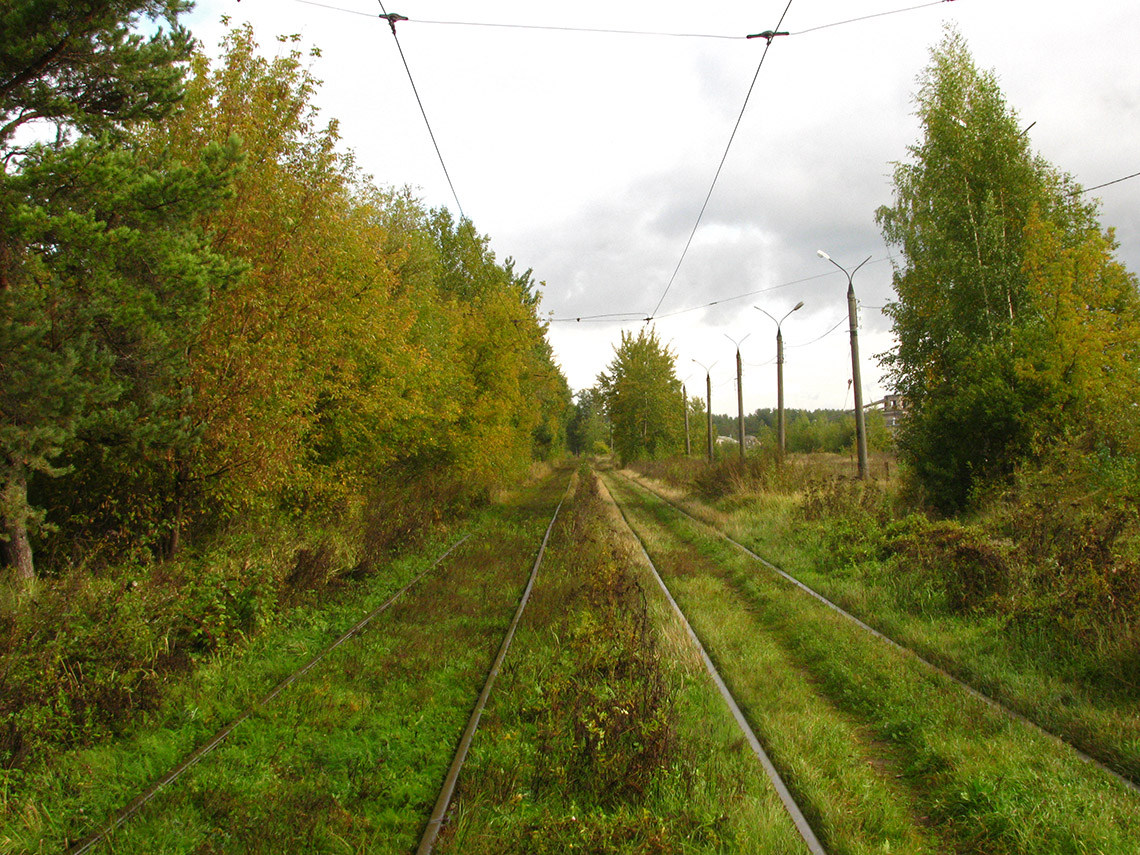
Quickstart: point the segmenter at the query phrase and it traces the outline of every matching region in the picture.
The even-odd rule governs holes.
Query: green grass
[[[635,544],[617,534],[620,523],[586,480],[556,529],[528,609],[461,778],[458,797],[437,851],[460,853],[801,853],[807,851],[706,673],[694,649],[661,593],[639,562]]]
[[[1140,835],[1140,800],[1131,792],[1051,740],[972,699],[958,687],[799,592],[703,528],[685,520],[661,502],[614,479],[616,493],[633,507],[638,529],[730,684],[809,817],[816,817],[828,852],[924,851],[1007,853],[1133,852]],[[915,835],[910,843],[898,835]]]
[[[822,483],[808,460],[801,460],[795,479],[775,479],[710,503],[676,487],[666,488],[671,499],[730,535],[863,620],[963,680],[1062,737],[1121,774],[1140,782],[1140,686],[1128,673],[1136,673],[1137,649],[1122,641],[1128,631],[1108,632],[1100,639],[1075,638],[1046,625],[1027,624],[988,610],[954,611],[949,607],[945,590],[904,561],[884,561],[882,522],[848,507],[836,507],[834,516],[805,520],[803,485]],[[891,482],[885,482],[883,501],[890,497]]]
[[[943,594],[902,566],[871,558],[858,561],[836,559],[832,537],[825,536],[827,522],[809,525],[797,516],[793,496],[736,509],[724,522],[728,534],[907,647],[1070,742],[1131,779],[1140,781],[1140,687],[1113,677],[1115,668],[1094,645],[1011,623],[1001,616],[982,612],[954,613],[947,610]]]
[[[556,478],[524,493],[516,501],[487,512],[473,527],[475,536],[372,625],[242,725],[224,744],[155,798],[96,851],[153,852],[408,851],[419,837],[474,698],[526,578],[534,548],[559,496]],[[359,597],[295,614],[287,625],[260,638],[240,654],[210,662],[120,742],[66,754],[37,769],[8,773],[0,790],[0,851],[58,851],[90,831],[198,744],[427,566],[431,554],[398,562],[367,580]]]

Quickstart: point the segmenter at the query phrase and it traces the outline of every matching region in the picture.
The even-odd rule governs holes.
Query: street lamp
[[[742,364],[740,350],[740,344],[749,337],[750,333],[738,341],[725,334],[726,337],[736,345],[736,356],[738,411],[738,430],[739,452],[742,463],[745,458],[745,440],[744,415],[742,389]]]
[[[707,397],[706,406],[707,432],[707,454],[708,462],[711,464],[713,460],[713,441],[712,426],[711,403],[711,368],[715,366],[716,362],[709,366],[707,366],[695,359],[691,360],[706,370],[706,393]]]
[[[772,319],[777,324],[777,335],[776,339],[777,351],[777,380],[778,402],[778,451],[779,459],[782,460],[786,450],[785,415],[782,370],[783,360],[782,322],[791,314],[804,306],[804,301],[800,301],[779,320],[759,306],[754,307]]]
[[[866,479],[868,471],[866,434],[863,407],[858,342],[856,300],[852,282],[853,276],[871,257],[870,255],[853,270],[849,272],[822,250],[818,250],[816,255],[830,262],[842,271],[848,277],[848,289],[847,294],[850,328],[850,337],[852,360],[852,375],[854,395],[858,465],[858,477],[862,480]]]

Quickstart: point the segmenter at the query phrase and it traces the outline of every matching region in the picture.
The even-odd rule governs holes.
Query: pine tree
[[[5,559],[24,580],[35,574],[29,533],[42,515],[28,501],[29,483],[34,475],[59,476],[68,470],[58,459],[69,442],[101,420],[105,430],[115,423],[139,442],[148,431],[177,428],[160,418],[187,330],[200,315],[205,279],[219,273],[220,260],[207,250],[192,223],[196,211],[214,204],[224,193],[237,158],[232,149],[214,148],[194,163],[169,170],[118,144],[129,123],[166,115],[178,102],[182,73],[177,64],[189,54],[190,37],[175,24],[184,2],[60,2],[31,0],[0,5],[0,142],[4,160],[0,176],[0,515]],[[15,130],[35,120],[57,125],[56,143],[13,148]],[[130,29],[143,18],[164,19],[171,27],[145,40]],[[73,130],[84,136],[70,143]]]

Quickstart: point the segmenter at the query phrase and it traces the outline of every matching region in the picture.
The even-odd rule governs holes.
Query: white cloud
[[[890,200],[891,162],[904,160],[917,134],[911,94],[945,21],[956,21],[981,67],[996,70],[1009,102],[1032,128],[1029,138],[1043,156],[1088,186],[1140,171],[1140,65],[1133,60],[1132,35],[1140,29],[1140,7],[1111,0],[1086,0],[1078,9],[1059,0],[964,0],[811,32],[813,27],[911,5],[886,0],[794,0],[783,27],[794,35],[774,39],[701,227],[662,308],[657,330],[676,349],[681,376],[696,368],[691,359],[714,362],[714,410],[734,410],[732,338],[750,333],[743,350],[746,363],[774,357],[774,325],[751,307],[762,304],[776,315],[802,299],[806,306],[784,324],[787,343],[811,341],[846,316],[846,279],[814,254],[821,246],[849,269],[873,254],[854,282],[861,302],[863,371],[867,401],[883,394],[873,355],[890,347],[889,325],[876,308],[890,299],[890,267],[873,211]],[[489,0],[475,8],[461,0],[404,0],[388,9],[412,18],[397,30],[459,198],[500,258],[511,256],[547,284],[542,308],[560,317],[653,310],[678,263],[765,47],[763,41],[659,38],[427,24],[420,20],[458,20],[745,35],[774,27],[787,0],[721,2],[709,8],[668,0],[558,5]],[[321,0],[359,15],[290,0],[200,0],[191,27],[208,46],[217,43],[221,13],[251,21],[268,53],[281,49],[272,36],[295,32],[325,52],[314,64],[324,111],[340,119],[343,138],[378,182],[418,187],[427,204],[455,207],[388,29],[374,0]],[[789,349],[785,373],[788,405],[838,407],[844,404],[850,361],[846,323],[811,346]],[[573,387],[589,386],[611,358],[621,326],[555,322],[550,341]],[[1106,225],[1117,225],[1122,257],[1132,270],[1140,269],[1140,178],[1099,191]],[[746,408],[774,405],[774,365],[746,368]],[[720,305],[670,316],[672,312],[714,301]],[[776,287],[762,294],[731,301],[736,294]]]

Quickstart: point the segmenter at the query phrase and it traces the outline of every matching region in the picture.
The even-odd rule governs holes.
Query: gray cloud
[[[784,27],[794,34],[774,41],[699,231],[662,309],[658,328],[687,370],[693,358],[729,360],[726,335],[750,334],[747,359],[759,363],[771,357],[772,323],[751,307],[760,303],[777,315],[803,299],[806,307],[787,322],[787,341],[806,344],[844,318],[846,279],[814,254],[821,247],[849,268],[874,255],[856,278],[870,385],[878,378],[870,354],[890,346],[889,325],[877,307],[891,299],[891,266],[873,213],[891,199],[891,167],[917,139],[911,93],[946,20],[956,21],[981,67],[996,69],[1009,102],[1032,127],[1029,138],[1044,157],[1088,186],[1140,171],[1140,74],[1130,35],[1140,29],[1140,7],[1111,0],[1085,0],[1080,9],[1081,38],[1058,40],[1058,22],[1072,20],[1072,6],[1057,0],[970,0],[805,34],[803,30],[884,9],[868,0],[820,0],[794,4]],[[548,283],[542,307],[560,317],[653,310],[680,258],[763,51],[762,41],[661,39],[436,27],[401,24],[401,39],[464,207],[501,257],[511,256]],[[326,51],[313,67],[325,82],[319,97],[328,114],[340,118],[345,142],[380,183],[418,185],[430,206],[452,202],[385,24],[279,0],[244,0],[238,13],[251,19],[269,53],[277,32],[297,32]],[[475,10],[462,0],[408,1],[401,12],[414,18],[498,21],[743,34],[773,27],[786,2],[727,2],[699,12],[677,0],[601,4],[586,0],[573,8],[492,0]],[[846,393],[845,326],[788,357],[799,405],[840,406]],[[622,325],[556,324],[550,338],[573,385],[588,385],[608,362]],[[1124,263],[1140,270],[1140,178],[1099,190],[1106,225],[1116,225]],[[226,0],[200,0],[194,21],[207,23],[236,10]],[[763,367],[745,389],[756,406],[765,400]],[[342,0],[342,5],[375,15],[373,0]],[[213,23],[200,33],[209,45],[219,31]]]

